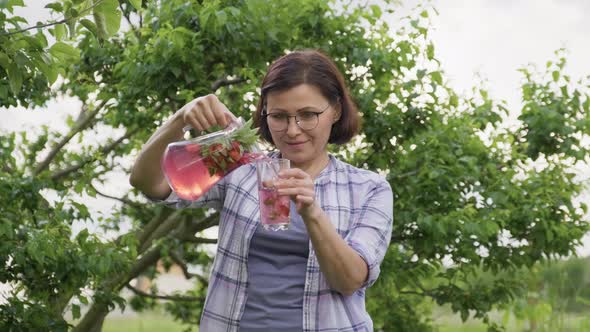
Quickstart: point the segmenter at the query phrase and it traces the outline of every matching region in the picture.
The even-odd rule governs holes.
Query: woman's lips
[[[297,147],[301,146],[305,143],[307,142],[305,141],[301,142],[286,142],[288,146],[293,147]]]

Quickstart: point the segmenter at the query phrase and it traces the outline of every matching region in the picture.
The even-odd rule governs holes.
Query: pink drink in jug
[[[169,185],[179,198],[192,201],[198,199],[223,177],[238,167],[263,157],[261,153],[249,151],[255,148],[256,134],[255,130],[250,129],[250,120],[245,124],[239,123],[232,128],[232,125],[222,131],[202,136],[192,140],[177,142],[169,144],[163,156],[161,165]]]

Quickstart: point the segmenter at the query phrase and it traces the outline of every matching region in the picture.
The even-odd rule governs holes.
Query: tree
[[[44,127],[36,137],[27,132],[4,134],[0,140],[0,197],[4,203],[0,208],[0,282],[12,284],[13,292],[0,306],[1,330],[68,330],[67,311],[74,315],[73,331],[99,331],[107,312],[126,304],[119,291],[128,287],[138,295],[129,303],[138,310],[165,301],[166,310],[190,325],[198,322],[206,287],[206,272],[211,259],[203,247],[216,240],[203,238],[200,232],[215,225],[218,217],[203,210],[175,210],[148,203],[132,190],[122,197],[111,197],[102,191],[112,173],[127,172],[120,160],[134,156],[156,127],[182,105],[198,95],[215,92],[236,113],[249,119],[267,63],[289,49],[321,48],[334,58],[345,75],[363,115],[364,132],[355,143],[332,151],[353,164],[385,173],[395,192],[394,233],[379,281],[368,292],[368,307],[379,330],[430,330],[425,302],[428,297],[440,304],[448,303],[466,319],[470,314],[488,321],[487,313],[496,305],[508,303],[528,287],[513,271],[547,259],[570,255],[588,228],[584,215],[587,206],[574,200],[584,187],[574,179],[573,162],[588,162],[588,147],[579,142],[590,132],[588,85],[563,75],[565,61],[560,52],[547,66],[548,77],[531,69],[523,69],[523,108],[516,128],[506,129],[503,121],[508,111],[504,103],[492,99],[483,88],[475,87],[473,96],[460,96],[448,87],[428,36],[430,8],[418,7],[393,33],[385,20],[396,4],[361,6],[315,0],[266,2],[261,0],[205,1],[60,0],[48,6],[65,19],[27,31],[23,19],[9,15],[20,0],[0,2],[0,74],[0,105],[38,105],[57,95],[69,95],[83,102],[78,117],[69,122],[70,131],[65,136]],[[140,275],[156,276],[156,261],[183,266],[186,276],[195,280],[195,289],[187,294],[163,296],[134,289],[130,281]],[[94,220],[80,194],[110,197],[117,203],[109,216]],[[115,231],[121,235],[110,241],[87,230],[73,234],[72,223],[92,220],[104,231]],[[113,127],[115,136],[97,145],[84,142],[84,136]],[[473,272],[481,268],[491,272],[505,271],[490,281],[473,278]],[[122,221],[132,222],[131,232],[117,232]],[[51,46],[43,40],[48,32],[57,39]],[[130,28],[117,33],[122,16]],[[59,199],[49,202],[46,192],[54,193]],[[81,304],[89,304],[89,310],[81,317]],[[197,266],[201,274],[190,273],[189,266]]]

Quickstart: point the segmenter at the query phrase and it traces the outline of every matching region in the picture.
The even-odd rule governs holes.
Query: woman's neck
[[[314,179],[328,166],[330,159],[328,153],[326,153],[320,156],[309,163],[305,164],[291,164],[291,168],[299,168],[309,174],[312,179]]]

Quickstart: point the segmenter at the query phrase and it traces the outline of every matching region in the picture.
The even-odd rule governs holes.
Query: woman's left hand
[[[279,174],[279,179],[274,183],[279,195],[289,195],[296,205],[297,212],[305,219],[315,215],[319,212],[319,207],[316,202],[315,197],[314,183],[312,178],[307,173],[300,169],[296,168],[290,168],[292,169],[282,170]]]

